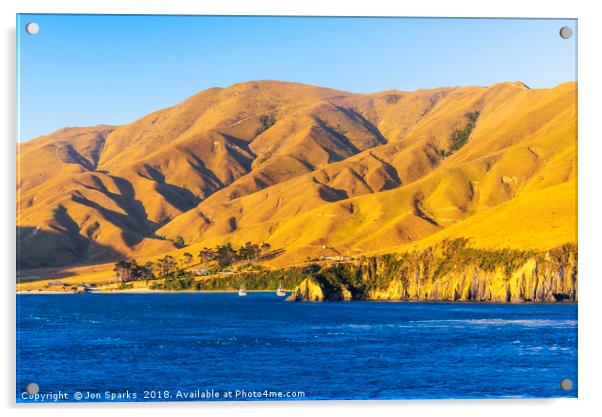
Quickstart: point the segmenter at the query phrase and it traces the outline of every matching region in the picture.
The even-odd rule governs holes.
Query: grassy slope
[[[239,229],[232,232],[217,221],[208,227],[193,232],[205,238],[190,248],[193,252],[205,245],[210,246],[228,241],[240,244],[248,240],[267,240],[275,247],[287,247],[287,253],[274,261],[274,265],[282,265],[321,254],[323,243],[351,254],[385,252],[420,243],[422,238],[430,244],[445,236],[472,237],[476,245],[487,247],[502,245],[513,247],[548,247],[569,241],[576,242],[576,142],[576,118],[571,86],[562,85],[552,95],[538,92],[519,101],[513,97],[509,103],[492,102],[488,106],[498,111],[484,114],[470,142],[462,150],[422,177],[392,190],[361,195],[330,204],[320,204],[316,191],[310,195],[310,180],[304,176],[226,204],[201,205],[205,216],[214,219],[236,218]],[[523,117],[512,118],[507,107],[517,107],[528,114],[535,114],[544,121],[535,125],[525,122]],[[177,220],[164,228],[167,233],[185,233],[184,229],[177,229]],[[185,215],[188,228],[193,213]],[[417,199],[423,217],[417,215]],[[508,92],[501,91],[497,94],[504,98]],[[479,233],[480,223],[484,229]]]
[[[78,152],[99,167],[91,171],[75,161],[68,164],[56,163],[56,138],[44,138],[22,145],[20,186],[21,226],[29,228],[47,224],[50,232],[59,230],[62,235],[91,236],[96,244],[147,259],[174,249],[170,242],[148,236],[153,233],[171,238],[180,233],[194,244],[184,250],[196,254],[200,248],[225,242],[268,241],[275,248],[287,248],[285,254],[270,262],[271,267],[293,264],[323,253],[323,243],[349,255],[392,251],[433,244],[446,237],[468,237],[478,247],[549,247],[576,239],[576,84],[567,82],[551,90],[529,90],[518,84],[505,83],[487,88],[472,87],[403,93],[385,92],[369,96],[356,95],[294,84],[288,95],[280,92],[282,84],[255,87],[246,84],[204,92],[173,108],[157,112],[127,126],[118,128],[99,127],[104,141],[99,157],[95,151],[99,135],[83,131],[85,140],[77,139]],[[467,145],[447,159],[438,161],[435,151],[449,146],[450,132],[462,126],[464,112],[480,109],[481,115]],[[254,138],[258,127],[255,115],[270,107],[270,100],[279,106],[277,124]],[[202,164],[216,178],[191,170],[191,154],[203,156]],[[47,252],[34,235],[24,249],[40,258]],[[188,211],[185,190],[198,197],[202,203]],[[76,190],[101,208],[72,201]],[[67,208],[68,219],[55,215],[59,204]],[[78,247],[63,248],[72,241],[61,239],[59,249],[76,251]],[[42,159],[43,173],[33,164],[34,156]],[[162,173],[165,187],[159,187],[161,181],[148,166]],[[132,189],[115,179],[126,178]]]

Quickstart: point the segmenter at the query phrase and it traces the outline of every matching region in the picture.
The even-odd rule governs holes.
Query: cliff
[[[322,284],[312,277],[310,277],[303,280],[303,281],[293,292],[287,299],[287,301],[348,301],[352,299],[351,292],[346,287],[342,285],[338,287],[323,288]]]
[[[575,245],[567,244],[557,248],[545,251],[487,250],[468,248],[464,240],[458,239],[426,250],[402,254],[376,256],[352,262],[335,264],[325,267],[314,276],[305,279],[287,300],[294,301],[378,300],[510,302],[535,302],[578,301],[577,272],[577,249]]]

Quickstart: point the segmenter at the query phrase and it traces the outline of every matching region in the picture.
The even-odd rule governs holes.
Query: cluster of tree
[[[148,280],[158,278],[176,278],[189,275],[185,270],[194,262],[194,256],[189,252],[185,252],[180,259],[167,255],[158,259],[154,262],[149,261],[143,265],[139,265],[135,259],[122,260],[115,263],[114,271],[122,283],[140,280]],[[271,244],[265,243],[260,245],[248,242],[236,250],[230,243],[212,248],[203,248],[198,255],[199,260],[201,264],[213,261],[216,261],[219,267],[222,268],[240,262],[254,263],[263,255],[269,252],[271,248]]]
[[[155,283],[151,284],[150,288],[157,290],[170,290],[174,291],[191,290],[202,290],[200,283],[192,277],[188,276],[184,276],[182,277],[170,278],[166,279],[161,283]]]
[[[240,262],[254,263],[263,255],[269,252],[271,248],[271,244],[265,243],[258,245],[247,241],[245,244],[237,250],[229,243],[225,245],[221,245],[214,248],[203,248],[198,255],[201,264],[213,261],[216,261],[220,267],[228,266]]]
[[[184,238],[180,235],[177,235],[173,242],[175,247],[179,249],[185,247],[186,245]]]
[[[157,259],[156,263],[153,263],[155,271],[156,271],[158,276],[162,277],[166,277],[172,275],[176,273],[178,269],[178,264],[175,258],[171,255],[167,255],[162,258]]]
[[[115,263],[114,268],[116,275],[122,283],[133,281],[154,279],[157,277],[167,277],[180,275],[183,271],[178,266],[178,261],[172,255],[166,255],[165,257],[157,259],[157,262],[147,262],[143,265],[138,264],[135,259],[122,260]],[[185,262],[189,259],[188,264],[192,259],[192,254],[185,254],[181,261]]]
[[[162,282],[157,282],[150,285],[150,289],[163,290],[211,290],[215,291],[226,290],[237,290],[242,287],[248,290],[275,290],[281,287],[287,289],[292,289],[298,286],[304,279],[312,276],[320,270],[320,265],[312,265],[301,267],[293,267],[276,270],[264,270],[247,272],[240,274],[217,278],[211,278],[201,281],[197,281],[190,277],[169,278]]]
[[[393,281],[398,281],[406,292],[412,284],[416,286],[424,285],[429,282],[433,283],[450,274],[465,274],[466,267],[474,267],[487,272],[499,271],[504,273],[506,279],[510,279],[514,273],[530,259],[536,259],[540,269],[547,267],[560,271],[568,266],[577,255],[577,246],[573,244],[566,244],[548,251],[501,249],[483,249],[470,247],[466,238],[446,240],[435,246],[416,251],[359,258],[358,262],[340,263],[325,265],[313,277],[326,293],[337,294],[341,288],[346,288],[351,294],[353,299],[365,299],[370,297],[370,292],[374,290],[386,290]]]
[[[467,120],[467,124],[461,129],[457,129],[452,133],[451,138],[451,145],[448,151],[443,150],[439,150],[440,157],[446,157],[451,155],[465,145],[469,139],[472,131],[473,130],[480,115],[479,111],[474,112],[469,112],[464,115]]]
[[[126,260],[122,260],[115,263],[114,271],[119,278],[122,283],[139,280],[146,279],[151,279],[154,277],[153,270],[153,262],[148,262],[144,265],[139,265],[135,259],[128,259]]]
[[[260,127],[256,130],[256,135],[262,134],[261,133],[268,129],[276,123],[276,117],[274,113],[264,113],[259,117]]]

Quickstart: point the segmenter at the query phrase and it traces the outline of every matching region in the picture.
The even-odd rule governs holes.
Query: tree
[[[126,282],[130,280],[131,278],[131,263],[127,260],[122,260],[115,263],[114,271],[119,278],[121,282]]]
[[[150,279],[154,278],[152,270],[152,262],[148,262],[144,265],[139,265],[135,259],[130,259],[131,267],[131,280],[137,281],[143,279]]]
[[[214,251],[206,247],[204,247],[197,256],[200,258],[200,263],[205,263],[215,259],[215,255]]]
[[[261,253],[261,251],[260,247],[256,244],[252,244],[249,249],[250,253],[250,259],[254,262],[256,262],[258,259]]]
[[[191,263],[193,259],[193,255],[191,253],[187,252],[186,251],[183,255],[184,264],[187,266]]]
[[[256,135],[258,135],[268,129],[276,123],[276,118],[275,114],[273,112],[269,113],[266,113],[262,114],[259,118],[260,126],[256,131]]]
[[[230,243],[229,244],[218,246],[215,252],[216,256],[215,258],[218,262],[219,266],[222,267],[230,265],[235,262],[237,257],[237,253]]]
[[[152,276],[152,271],[148,268],[144,266],[139,265],[136,260],[132,258],[133,259],[123,260],[116,262],[114,270],[122,283],[138,280],[146,277],[150,275]]]
[[[175,272],[176,266],[177,265],[175,260],[171,255],[167,255],[163,258],[161,258],[157,260],[158,263],[160,267],[160,274],[162,277],[166,277],[170,275],[174,272]]]
[[[457,129],[452,133],[451,138],[452,142],[450,148],[443,156],[445,157],[450,155],[457,151],[467,143],[473,130],[480,115],[479,110],[474,112],[469,112],[464,115],[467,120],[467,124],[461,129]]]
[[[151,270],[151,274],[158,277],[162,276],[163,269],[159,258],[157,261],[153,263],[152,262]]]
[[[184,238],[180,235],[178,235],[174,240],[174,245],[178,248],[182,248],[185,246],[186,246]]]
[[[261,246],[261,250],[262,254],[265,254],[269,252],[271,248],[271,245],[269,243],[264,242]]]
[[[149,261],[145,263],[144,268],[144,277],[147,279],[152,279],[154,278],[154,274],[153,272],[156,266],[154,262],[150,261]]]
[[[246,260],[247,262],[254,261],[256,260],[259,253],[259,247],[255,244],[250,243],[252,242],[246,242],[244,246],[239,249],[238,253],[240,260]]]

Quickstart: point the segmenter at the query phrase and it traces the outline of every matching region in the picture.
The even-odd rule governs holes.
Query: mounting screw
[[[36,383],[29,383],[26,388],[27,393],[33,395],[38,394],[40,389],[38,384]]]
[[[559,33],[562,39],[567,39],[571,38],[573,34],[573,30],[569,27],[567,26],[565,26],[560,29]]]
[[[573,384],[572,380],[568,378],[565,378],[560,381],[560,388],[564,391],[571,391],[573,388]]]
[[[40,28],[38,24],[34,22],[29,22],[31,23],[27,23],[25,27],[26,32],[31,35],[35,35],[39,33]]]

